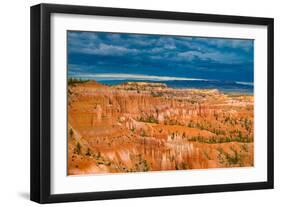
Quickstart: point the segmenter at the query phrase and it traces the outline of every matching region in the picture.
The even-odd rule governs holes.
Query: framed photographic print
[[[44,203],[125,198],[261,189],[273,189],[273,19],[266,18],[218,15],[79,6],[43,4],[31,7],[31,200]]]

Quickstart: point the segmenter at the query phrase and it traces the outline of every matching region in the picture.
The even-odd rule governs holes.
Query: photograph
[[[151,34],[118,33],[94,31],[83,31],[67,30],[67,37],[67,169],[67,175],[74,175],[145,172],[150,171],[191,170],[200,169],[254,167],[254,39],[249,39]]]
[[[274,18],[248,14],[236,15],[229,13],[194,13],[186,11],[153,10],[121,7],[106,7],[83,5],[49,4],[37,4],[30,8],[30,158],[30,200],[40,203],[51,203],[163,196],[257,190],[274,188]]]

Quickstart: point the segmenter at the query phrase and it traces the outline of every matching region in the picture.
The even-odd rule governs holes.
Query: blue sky
[[[213,38],[188,37],[176,36],[132,34],[97,32],[84,32],[68,31],[68,75],[78,77],[91,78],[99,80],[116,79],[120,79],[128,77],[138,79],[162,79],[166,80],[205,79],[235,81],[253,82],[253,62],[254,40],[248,40]]]

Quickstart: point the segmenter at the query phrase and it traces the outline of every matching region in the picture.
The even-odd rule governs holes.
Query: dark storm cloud
[[[234,39],[212,38],[187,37],[173,36],[147,35],[96,32],[74,32],[68,32],[68,68],[69,75],[110,73],[119,74],[139,74],[159,76],[185,77],[190,78],[207,78],[228,80],[253,81],[253,40],[242,40]]]

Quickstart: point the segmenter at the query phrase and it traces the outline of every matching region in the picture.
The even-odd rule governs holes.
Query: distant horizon
[[[168,35],[132,34],[120,33],[68,31],[67,35],[68,69],[68,76],[75,77],[95,77],[99,80],[102,78],[110,78],[110,73],[115,75],[110,79],[121,79],[116,75],[135,77],[139,80],[138,76],[151,77],[162,80],[163,76],[166,81],[171,77],[178,80],[207,80],[230,81],[253,83],[253,79],[254,61],[254,40],[232,39],[210,37],[188,37]]]
[[[157,83],[161,83],[166,84],[169,88],[182,89],[217,89],[222,92],[230,93],[253,94],[254,92],[254,85],[252,82],[230,81],[200,79],[180,78],[176,77],[154,76],[150,76],[138,74],[139,75],[123,74],[88,74],[88,75],[77,77],[79,76],[69,76],[68,79],[71,80],[71,78],[77,79],[81,81],[95,81],[99,83],[111,86],[123,84],[129,82],[138,82]]]
[[[74,78],[86,80],[107,81],[123,80],[126,81],[130,80],[137,81],[153,81],[153,82],[157,81],[161,82],[162,81],[209,81],[219,82],[217,81],[226,82],[233,82],[239,84],[252,85],[255,83],[251,82],[247,82],[234,80],[232,81],[225,80],[205,79],[195,78],[181,77],[161,76],[153,76],[142,74],[123,74],[105,73],[101,73],[99,74],[89,74],[69,75],[68,78]]]

